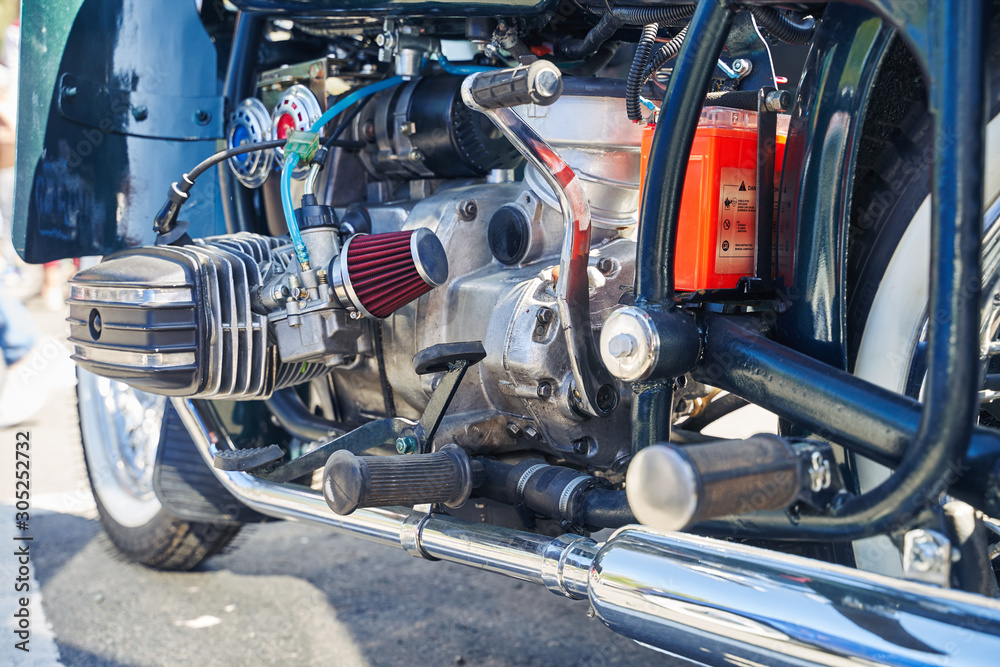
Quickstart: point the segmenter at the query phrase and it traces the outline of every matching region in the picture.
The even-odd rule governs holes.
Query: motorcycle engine
[[[486,455],[519,450],[541,451],[588,469],[617,470],[629,459],[629,389],[620,385],[618,406],[607,418],[590,418],[579,409],[555,291],[565,231],[558,196],[485,117],[463,106],[459,94],[460,77],[441,75],[414,79],[378,94],[356,114],[343,136],[346,146],[331,150],[316,189],[317,203],[298,212],[303,238],[314,261],[310,270],[301,271],[287,237],[242,233],[174,245],[135,248],[114,254],[74,277],[70,302],[74,358],[87,369],[155,393],[202,398],[254,399],[322,376],[339,420],[350,425],[386,415],[418,419],[442,374],[417,375],[412,361],[416,353],[439,343],[481,341],[488,355],[462,381],[436,437]],[[641,126],[619,122],[625,82],[608,79],[567,79],[563,95],[551,106],[524,105],[514,110],[574,169],[588,197],[593,221],[588,279],[593,332],[596,337],[611,309],[630,299],[634,275]],[[280,115],[293,106],[288,97],[312,95],[309,81],[283,80],[277,84],[265,73],[266,93],[240,105],[231,120],[230,143],[296,128]],[[244,185],[256,185],[274,231],[278,175],[269,159],[231,160],[231,166]],[[301,181],[293,181],[296,202],[301,198]]]

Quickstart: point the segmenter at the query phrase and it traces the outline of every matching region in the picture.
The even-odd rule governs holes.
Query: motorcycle
[[[983,0],[750,1],[659,2],[242,0],[201,2],[62,0],[23,7],[14,238],[27,262],[83,257],[68,297],[84,453],[102,525],[119,552],[134,561],[169,570],[188,570],[226,546],[244,524],[277,519],[309,520],[428,559],[457,562],[542,585],[556,594],[583,600],[608,628],[652,648],[705,664],[986,664],[1000,647],[1000,606],[994,561],[1000,552],[1000,289],[1000,124],[1000,4]],[[751,403],[779,416],[778,430],[737,440],[708,435],[705,428]]]

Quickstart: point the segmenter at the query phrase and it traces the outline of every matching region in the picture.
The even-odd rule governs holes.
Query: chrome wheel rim
[[[92,489],[112,519],[125,526],[140,526],[146,524],[161,508],[153,487],[153,474],[166,401],[166,397],[143,392],[123,383],[94,375],[81,369],[78,373],[81,429],[81,434],[88,461]]]

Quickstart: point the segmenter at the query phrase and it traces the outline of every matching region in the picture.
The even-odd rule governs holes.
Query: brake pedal
[[[334,452],[327,461],[323,476],[323,493],[327,503],[334,512],[340,515],[347,515],[362,507],[376,507],[433,503],[442,503],[449,507],[457,508],[467,501],[471,493],[473,482],[471,462],[464,449],[450,443],[435,453],[400,456],[357,456],[345,450]]]

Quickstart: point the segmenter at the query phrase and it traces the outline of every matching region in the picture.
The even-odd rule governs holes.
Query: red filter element
[[[422,228],[417,230],[353,236],[346,243],[339,257],[341,279],[348,298],[362,313],[370,317],[383,318],[445,282],[448,275],[447,257],[440,241],[429,229]]]

